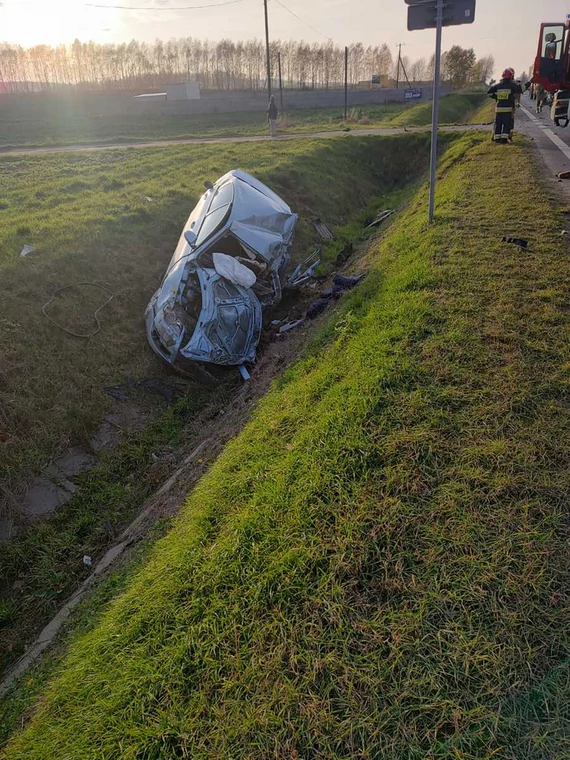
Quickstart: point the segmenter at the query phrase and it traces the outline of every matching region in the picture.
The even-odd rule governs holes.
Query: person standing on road
[[[496,108],[494,130],[493,137],[494,141],[503,142],[512,141],[514,125],[514,113],[517,96],[523,95],[523,89],[521,85],[513,81],[514,77],[513,69],[508,68],[503,72],[501,81],[489,88],[488,95],[496,101]]]
[[[272,95],[270,99],[268,110],[268,117],[270,128],[270,133],[271,137],[276,137],[277,131],[277,121],[279,113],[278,109],[275,102],[275,97]]]
[[[534,89],[536,101],[536,111],[538,115],[542,112],[546,97],[546,92],[544,87],[540,84],[534,85]]]

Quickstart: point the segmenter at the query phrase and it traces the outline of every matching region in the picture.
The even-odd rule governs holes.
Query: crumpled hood
[[[189,342],[180,349],[180,354],[188,359],[200,362],[208,362],[221,365],[237,365],[247,361],[254,362],[262,327],[262,307],[253,291],[231,283],[222,277],[213,269],[197,269],[202,293],[202,308],[196,329]]]

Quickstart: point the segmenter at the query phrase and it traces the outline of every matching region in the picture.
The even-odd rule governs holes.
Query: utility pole
[[[270,100],[272,92],[271,73],[271,63],[270,54],[269,33],[268,10],[268,0],[264,0],[265,22],[266,48],[267,74],[268,92],[269,98]]]
[[[399,77],[401,61],[401,49],[403,45],[403,43],[399,43],[397,46],[399,50],[397,64],[396,88],[397,89],[399,89]]]
[[[344,115],[344,121],[346,122],[348,118],[348,47],[345,47],[345,92]]]
[[[281,63],[281,54],[279,51],[278,56],[278,74],[279,78],[280,98],[280,103],[281,113],[283,114],[284,109],[283,92],[282,72]]]

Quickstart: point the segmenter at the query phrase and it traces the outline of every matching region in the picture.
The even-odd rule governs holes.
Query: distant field
[[[195,116],[152,113],[138,114],[128,113],[104,114],[97,107],[97,102],[58,100],[33,96],[8,96],[10,100],[0,101],[4,106],[0,111],[0,147],[59,145],[89,143],[110,143],[200,137],[224,137],[267,134],[267,124],[264,112],[222,113]],[[286,111],[280,118],[279,131],[286,134],[301,132],[331,131],[348,127],[352,129],[373,127],[429,124],[431,119],[431,104],[419,105],[395,104],[351,107],[346,123],[343,108],[328,108]],[[449,95],[442,100],[441,123],[452,123],[466,120],[469,114],[480,102],[481,96]]]
[[[268,130],[265,112],[220,113],[200,115],[165,115],[149,112],[142,114],[128,113],[105,114],[98,111],[95,102],[90,104],[83,101],[51,101],[47,98],[10,96],[9,107],[0,109],[0,146],[66,144],[82,143],[131,142],[142,140],[265,134]],[[280,118],[281,132],[305,132],[336,129],[344,124],[343,108],[321,108],[323,109],[289,110]],[[408,106],[399,104],[352,108],[348,118],[352,126],[384,123]]]

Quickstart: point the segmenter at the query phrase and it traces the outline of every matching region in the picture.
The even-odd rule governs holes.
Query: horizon
[[[91,3],[80,0],[52,0],[48,7],[42,0],[1,0],[0,5],[1,42],[26,47],[42,44],[54,46],[61,44],[70,45],[73,41],[121,44],[134,39],[141,42],[189,37],[216,42],[222,39],[241,40],[264,39],[263,0],[115,0],[95,0]],[[406,25],[407,7],[404,0],[392,0],[388,9],[382,9],[377,1],[361,0],[362,13],[355,14],[353,0],[313,0],[309,3],[298,0],[269,0],[270,39],[323,42],[329,39],[339,46],[360,42],[366,47],[387,43],[393,54],[399,42],[404,45],[402,55],[413,61],[422,58],[429,59],[433,53],[435,34],[432,30],[409,33]],[[512,65],[517,72],[527,71],[534,59],[540,24],[545,21],[564,20],[566,13],[560,0],[546,0],[538,10],[533,0],[507,0],[498,11],[493,0],[478,0],[475,24],[443,29],[443,50],[455,44],[474,49],[478,58],[493,54],[497,71]],[[505,40],[504,31],[512,22],[512,35]]]

